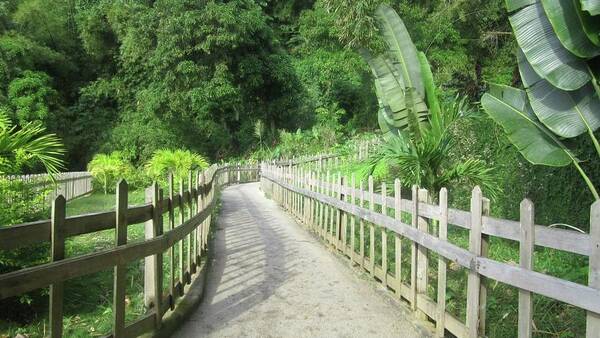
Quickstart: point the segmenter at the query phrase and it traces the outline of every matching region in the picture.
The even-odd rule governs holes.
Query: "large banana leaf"
[[[594,44],[588,37],[584,28],[584,17],[585,13],[579,13],[578,2],[573,0],[541,0],[545,13],[562,45],[575,55],[582,58],[590,58],[600,54],[600,47]]]
[[[578,136],[586,132],[591,133],[600,127],[600,101],[594,91],[592,84],[590,83],[579,89],[574,91],[566,91],[560,90],[538,76],[521,52],[518,57],[519,61],[519,68],[524,85],[532,107],[535,114],[542,123],[556,134],[562,137],[570,138]]]
[[[519,9],[532,4],[539,0],[506,0],[506,3],[507,11],[512,12]]]
[[[532,111],[524,91],[515,88],[504,86],[492,85],[489,93],[484,94],[481,100],[481,104],[489,116],[502,126],[511,142],[515,145],[521,154],[531,163],[557,167],[569,165],[575,160],[567,148],[547,129],[539,123]]]
[[[583,27],[585,33],[590,41],[597,46],[600,46],[600,20],[598,17],[594,17],[587,12],[583,10],[579,1],[573,0],[577,9],[577,13],[579,17]]]
[[[556,87],[565,90],[575,90],[581,88],[591,80],[588,67],[585,61],[575,56],[565,48],[557,37],[545,13],[541,3],[537,2],[522,9],[509,18],[518,43],[536,73]]]
[[[378,119],[380,125],[384,123],[387,125],[381,130],[385,133],[388,132],[396,134],[400,131],[408,130],[414,134],[419,134],[420,123],[427,120],[428,112],[427,106],[420,95],[416,94],[414,88],[405,86],[404,80],[401,73],[395,66],[394,62],[381,56],[377,57],[373,57],[366,51],[362,51],[362,55],[370,66],[375,78],[375,83],[380,107]]]
[[[417,51],[403,22],[396,12],[389,6],[381,4],[376,11],[376,15],[380,24],[384,39],[389,47],[390,55],[398,62],[398,66],[402,73],[402,77],[404,80],[405,86],[415,88],[417,92],[421,97],[425,98],[425,93]]]
[[[597,0],[581,0],[582,9],[588,12],[592,15],[600,15],[600,2]]]
[[[437,95],[436,89],[431,69],[425,54],[423,52],[419,52],[418,55],[421,67],[421,72],[423,76],[423,79],[425,91],[425,99],[428,107],[431,114],[440,114],[441,110]]]

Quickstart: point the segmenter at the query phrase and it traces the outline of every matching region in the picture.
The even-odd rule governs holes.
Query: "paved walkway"
[[[265,198],[257,183],[228,187],[222,194],[222,211],[217,223],[215,259],[209,272],[206,293],[200,306],[174,336],[179,337],[398,337],[428,337],[430,332],[411,322],[414,318],[410,312],[377,289],[374,282],[366,280],[330,252],[272,201]]]

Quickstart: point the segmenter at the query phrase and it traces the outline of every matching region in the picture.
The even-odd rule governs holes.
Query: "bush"
[[[117,182],[122,178],[126,179],[132,189],[143,186],[148,181],[140,175],[132,164],[126,159],[122,153],[118,151],[115,151],[110,154],[96,154],[88,165],[88,170],[93,177],[93,181],[94,189],[102,189],[105,194],[114,192]]]
[[[209,165],[208,161],[201,155],[187,150],[158,150],[153,155],[149,162],[146,165],[146,174],[152,179],[159,182],[161,185],[166,186],[168,174],[173,173],[175,181],[186,180],[190,171],[207,169]]]

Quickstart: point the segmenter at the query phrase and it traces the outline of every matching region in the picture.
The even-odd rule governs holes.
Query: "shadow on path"
[[[223,192],[221,198],[223,206],[217,221],[214,261],[209,272],[204,298],[200,306],[174,336],[179,337],[359,337],[418,337],[425,335],[410,322],[412,315],[391,303],[376,292],[365,281],[361,280],[280,209],[274,202],[267,200],[259,190],[259,185],[255,183],[228,187]]]

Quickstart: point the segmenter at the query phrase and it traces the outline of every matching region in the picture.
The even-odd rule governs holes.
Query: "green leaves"
[[[165,149],[156,151],[150,160],[146,165],[146,171],[148,175],[155,180],[165,182],[168,174],[173,173],[175,180],[178,181],[187,177],[188,173],[192,170],[206,169],[209,165],[207,160],[202,155],[186,150],[166,150]]]
[[[435,85],[431,69],[428,60],[423,52],[419,52],[418,55],[420,63],[421,71],[423,78],[425,93],[426,102],[431,114],[435,115],[440,113],[440,105],[438,99]]]
[[[580,12],[577,6],[577,1],[571,0],[541,0],[546,15],[549,20],[556,35],[563,46],[575,55],[581,58],[590,58],[600,54],[600,47],[594,44],[588,37],[584,29],[584,21],[590,16],[586,13]],[[589,34],[596,39],[597,42],[598,38],[596,34]],[[597,26],[597,23],[588,22],[589,24]]]
[[[55,174],[64,168],[64,162],[62,158],[65,152],[64,147],[58,137],[54,134],[46,134],[46,129],[38,123],[27,123],[21,127],[13,126],[4,112],[0,112],[0,174],[15,173],[19,173],[22,167],[27,166],[31,166],[37,163],[41,163],[49,174]]]
[[[588,12],[592,15],[600,15],[600,3],[596,0],[580,0],[581,2],[582,8],[583,10]]]
[[[369,52],[362,50],[361,54],[370,66],[375,78],[375,85],[379,101],[378,121],[385,136],[396,135],[406,131],[413,137],[420,138],[421,132],[421,125],[426,122],[429,115],[429,104],[439,113],[439,106],[435,92],[435,87],[427,59],[424,54],[419,55],[404,24],[396,12],[390,7],[386,5],[381,5],[376,12],[383,36],[388,46],[388,50],[386,54],[376,57],[371,56]]]
[[[591,77],[586,62],[574,55],[564,46],[556,35],[550,22],[546,16],[542,4],[538,2],[522,9],[509,18],[518,43],[533,68],[540,76],[548,81],[554,86],[564,90],[575,90],[580,88],[590,81]]]
[[[570,138],[578,136],[586,132],[592,133],[600,127],[600,101],[595,93],[592,85],[588,84],[578,90],[572,91],[564,91],[553,86],[548,82],[542,79],[538,76],[524,57],[520,53],[519,62],[519,69],[533,110],[542,123],[556,134],[562,137]]]
[[[424,98],[425,94],[419,59],[417,50],[403,22],[395,11],[390,7],[386,5],[380,5],[376,12],[384,38],[389,48],[388,52],[394,59],[394,64],[400,72],[406,87],[415,88],[417,93]]]
[[[547,129],[542,125],[537,120],[527,100],[526,92],[507,86],[493,85],[488,93],[484,94],[481,100],[481,104],[490,117],[502,126],[511,142],[515,145],[521,154],[531,163],[557,167],[569,165],[575,160],[567,148]]]

